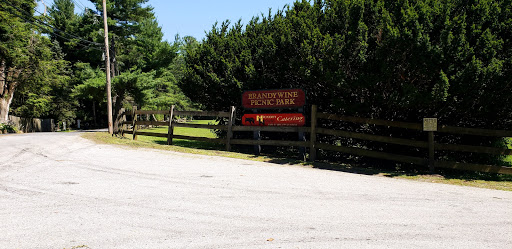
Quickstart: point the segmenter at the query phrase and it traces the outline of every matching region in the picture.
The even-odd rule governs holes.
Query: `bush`
[[[18,132],[18,128],[13,125],[14,124],[0,123],[0,133],[16,133]]]

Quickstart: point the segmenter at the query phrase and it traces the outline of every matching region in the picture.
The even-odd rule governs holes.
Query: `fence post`
[[[428,158],[430,174],[433,174],[435,169],[435,158],[434,137],[434,132],[438,130],[438,124],[437,118],[423,118],[423,131],[427,131],[428,133],[428,139],[429,159]]]
[[[304,161],[306,161],[306,147],[299,147],[299,160]],[[304,142],[306,141],[304,132],[300,131],[298,133],[298,141]],[[304,108],[302,107],[298,109],[299,113],[305,114],[304,113]]]
[[[133,114],[132,115],[133,119],[132,124],[133,122],[133,140],[137,140],[136,129],[137,131],[137,124],[136,126],[137,116],[136,112],[137,110],[137,106],[133,106],[133,112],[132,110]]]
[[[229,151],[231,150],[231,146],[230,141],[231,143],[231,139],[233,136],[232,130],[233,120],[234,116],[235,108],[234,106],[231,106],[229,111],[228,128],[227,133],[226,150]]]
[[[125,108],[121,108],[120,111],[120,116],[118,117],[121,123],[120,130],[120,135],[123,136],[124,136],[125,125],[124,122],[126,121],[126,117]],[[119,126],[119,123],[116,124]]]
[[[168,133],[167,142],[168,145],[172,145],[173,137],[173,128],[174,130],[173,123],[174,107],[176,106],[172,105],[170,110],[169,113],[170,117],[169,115]]]
[[[312,105],[311,112],[311,125],[310,130],[311,128],[310,135],[310,161],[313,162],[316,160],[316,138],[317,114],[317,107],[316,105]]]
[[[428,135],[429,153],[429,170],[432,175],[435,171],[435,156],[434,137],[434,131],[428,131]]]
[[[256,130],[258,131],[253,131],[253,140],[261,140],[261,130]],[[261,151],[261,145],[259,144],[255,145],[254,146],[254,154],[256,155],[260,155]],[[258,113],[258,109],[253,109],[252,111],[257,114]]]

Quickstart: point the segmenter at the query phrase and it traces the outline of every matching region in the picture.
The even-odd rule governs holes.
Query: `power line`
[[[85,12],[87,8],[86,6],[81,3],[80,3],[75,0],[71,0],[74,4],[75,8],[76,7],[85,13]]]
[[[46,28],[32,21],[28,20],[21,16],[13,13],[11,12],[9,12],[9,13],[18,17],[28,23],[38,27],[39,28],[43,30],[53,34],[59,37],[68,41],[72,42],[74,41],[66,37],[60,35],[54,32],[53,32]],[[79,44],[79,43],[76,45],[82,46],[82,47],[87,49],[89,48],[94,49],[99,51],[103,51],[105,49],[100,49],[100,48],[89,45]]]
[[[80,0],[74,0],[78,2],[83,6],[84,6],[86,5],[82,4]]]
[[[74,1],[77,5],[81,6],[81,10],[82,8],[85,12],[85,8],[86,9],[88,8],[82,3],[78,0],[71,0]]]
[[[84,5],[80,2],[76,0],[71,0],[74,4],[75,2],[75,6],[79,8],[80,8],[80,9],[85,11],[86,8],[85,5]]]
[[[84,12],[86,11],[87,7],[83,4],[80,2],[79,4],[77,1],[73,0],[70,0],[73,2],[74,6],[75,7],[79,9]],[[46,5],[45,5],[43,0],[41,0],[42,1],[46,8]],[[41,14],[40,12],[36,10],[36,12],[37,12]]]
[[[43,30],[48,32],[68,41],[73,42],[75,42],[74,41],[66,37],[60,35],[38,24],[30,20],[28,20],[22,16],[15,13],[12,13],[11,11],[7,11],[11,14],[23,20],[27,23],[31,24],[38,27]],[[80,43],[76,44],[79,45],[87,49],[89,48],[94,49],[99,51],[103,51],[103,49],[99,49],[98,47],[91,46],[96,44],[87,45],[79,44]],[[81,41],[87,41],[85,40],[81,39],[83,40]]]
[[[51,28],[53,28],[52,29],[65,34],[74,38],[78,39],[82,41],[96,45],[103,46],[103,44],[89,41],[84,39],[83,38],[66,32],[56,28],[40,20],[33,17],[32,17],[33,19],[42,24]],[[41,13],[36,10],[40,15]]]
[[[90,43],[94,45],[104,46],[102,45],[104,44],[89,41],[84,39],[80,37],[66,32],[56,28],[36,18],[32,17],[31,18],[44,25],[54,30],[72,37],[80,40],[84,42]],[[26,13],[27,14],[31,14],[23,10],[18,8],[10,3],[9,5],[15,8],[19,11],[22,11]],[[36,12],[40,13],[41,14],[40,12],[36,10]],[[55,34],[57,33],[53,32],[51,32]],[[13,14],[12,12],[11,14]]]
[[[58,29],[32,16],[31,18],[35,20],[37,22],[50,28],[54,30],[55,31],[49,32],[51,33],[61,37],[61,38],[65,38],[54,32],[57,31],[84,42],[92,44],[92,45],[103,46],[103,44],[90,41],[86,40],[81,37],[74,35]],[[8,0],[8,4],[18,10],[30,15],[31,14],[26,11],[21,9],[14,5]],[[22,17],[11,12],[10,13],[15,15],[33,24],[36,24],[31,21],[27,20]],[[70,39],[66,38],[68,41],[72,41]],[[36,11],[39,13],[41,12]]]

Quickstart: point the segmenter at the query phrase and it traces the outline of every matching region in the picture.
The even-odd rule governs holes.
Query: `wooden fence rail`
[[[462,127],[446,126],[441,126],[438,131],[439,132],[456,134],[469,135],[484,136],[505,137],[512,137],[512,131],[504,130],[491,130],[487,129],[467,128]]]
[[[339,137],[351,138],[420,148],[429,149],[429,159],[386,153],[364,149],[340,146],[318,143],[312,139],[310,143],[311,155],[316,155],[316,149],[336,151],[355,155],[415,164],[424,166],[431,165],[431,172],[435,167],[497,173],[508,174],[512,174],[512,168],[502,166],[464,163],[449,161],[436,160],[434,155],[435,151],[442,151],[440,150],[461,152],[484,153],[498,155],[512,155],[512,149],[479,146],[448,144],[434,143],[434,132],[429,132],[429,141],[419,141],[408,139],[382,136],[322,128],[314,128],[316,134],[329,135]],[[318,119],[326,119],[334,121],[340,121],[364,124],[369,124],[422,131],[423,128],[421,123],[412,123],[344,116],[326,113],[316,113],[316,106],[312,107],[312,124],[316,124]],[[507,137],[512,137],[512,131],[469,128],[449,126],[441,126],[437,132],[468,135]]]
[[[228,125],[216,125],[198,124],[179,123],[175,123],[174,126],[175,127],[181,127],[194,128],[207,129],[228,130]]]
[[[465,163],[439,160],[435,160],[435,151],[449,151],[479,153],[484,153],[498,155],[512,155],[511,149],[480,146],[447,144],[434,142],[434,132],[425,132],[425,137],[430,139],[425,141],[377,135],[318,127],[318,119],[374,125],[413,130],[423,133],[423,127],[421,123],[415,123],[343,116],[341,115],[317,112],[317,107],[313,105],[311,111],[311,127],[250,126],[237,126],[233,125],[235,108],[231,106],[228,112],[200,111],[176,111],[173,106],[168,110],[138,110],[135,106],[132,112],[125,115],[120,123],[122,126],[121,133],[133,135],[135,141],[138,135],[161,137],[167,138],[167,143],[172,144],[173,139],[182,139],[204,141],[226,145],[226,151],[231,150],[231,145],[257,145],[309,147],[309,159],[315,162],[318,148],[325,151],[333,151],[356,155],[419,165],[424,166],[430,166],[431,171],[435,168],[447,168],[507,174],[512,174],[512,168],[500,166]],[[350,138],[424,149],[429,151],[429,158],[416,157],[352,147],[332,145],[316,141],[318,134],[343,138]],[[271,132],[310,133],[309,141],[256,140],[252,139],[233,139],[233,132],[250,132],[252,131]],[[494,130],[448,126],[440,126],[437,132],[470,135],[512,137],[512,131]],[[195,137],[179,135],[174,135],[174,127],[185,127],[228,131],[225,139],[215,138]],[[174,120],[175,116],[192,116],[228,118],[228,125],[214,125],[181,123]],[[159,133],[138,131],[136,127],[140,125],[169,126],[168,133]],[[160,114],[169,116],[169,121],[160,121],[138,120],[138,115],[150,115],[152,114]],[[132,125],[133,130],[126,130],[125,125]],[[126,116],[132,116],[132,121],[126,121]]]
[[[230,113],[228,112],[205,111],[180,111],[174,110],[173,115],[176,116],[190,116],[211,117],[228,117],[229,119]],[[136,110],[135,113],[136,115],[147,114],[157,114],[166,115],[170,114],[170,110]]]
[[[260,145],[287,146],[308,147],[309,143],[305,141],[260,140],[242,139],[233,139],[233,132],[252,132],[256,131],[269,132],[287,132],[292,133],[307,132],[311,131],[310,127],[289,127],[267,126],[234,126],[233,123],[235,108],[231,106],[230,111],[226,112],[198,111],[176,111],[172,106],[170,110],[137,110],[136,106],[131,113],[123,113],[125,116],[120,119],[124,120],[119,123],[122,127],[120,130],[122,134],[132,134],[135,141],[139,135],[158,137],[168,137],[168,144],[172,144],[173,139],[184,139],[189,140],[204,141],[226,145],[226,150],[230,150],[232,144],[241,145]],[[201,137],[197,137],[178,135],[174,135],[174,127],[181,127],[207,129],[228,131],[227,139],[217,139]],[[190,124],[177,122],[172,118],[177,116],[212,117],[228,118],[228,125],[223,125]],[[168,126],[168,134],[161,133],[138,131],[139,125]],[[168,115],[170,121],[153,121],[145,120],[143,121],[138,119],[138,115],[155,115],[153,114]],[[132,125],[133,129],[128,131],[125,127],[127,125]],[[127,116],[132,116],[132,121],[125,121]]]
[[[333,120],[364,124],[369,124],[399,128],[417,130],[421,131],[423,129],[422,124],[394,121],[382,120],[366,118],[356,117],[351,117],[338,115],[334,114],[324,113],[318,113],[315,118]]]
[[[230,151],[231,147],[230,141],[232,136],[231,127],[233,123],[234,114],[235,108],[231,106],[230,111],[226,112],[200,111],[180,111],[174,110],[174,106],[171,106],[170,110],[138,110],[135,105],[131,114],[132,118],[132,121],[124,121],[120,123],[123,127],[121,130],[123,134],[132,134],[135,141],[138,135],[158,137],[162,137],[167,138],[167,145],[173,145],[173,139],[181,139],[201,141],[206,141],[214,143],[226,144],[226,150]],[[174,135],[174,127],[182,127],[206,129],[227,130],[228,134],[226,139],[222,139],[201,137],[197,137],[178,135]],[[212,117],[223,117],[228,118],[228,125],[217,125],[195,124],[179,123],[173,119],[178,116]],[[168,126],[168,133],[161,133],[138,131],[136,127],[141,125]],[[138,120],[138,115],[155,115],[153,114],[168,115],[169,121],[144,121]],[[133,128],[131,131],[124,128],[124,126],[131,124]]]

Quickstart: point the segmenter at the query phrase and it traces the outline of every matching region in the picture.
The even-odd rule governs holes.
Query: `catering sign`
[[[281,89],[279,90],[265,90],[247,91],[243,93],[242,98],[242,105],[246,108],[250,109],[263,108],[294,108],[301,107],[305,105],[305,94],[303,90],[299,89]]]
[[[273,113],[269,114],[244,114],[242,118],[242,124],[245,126],[304,126],[305,122],[305,118],[303,114],[299,113]]]

